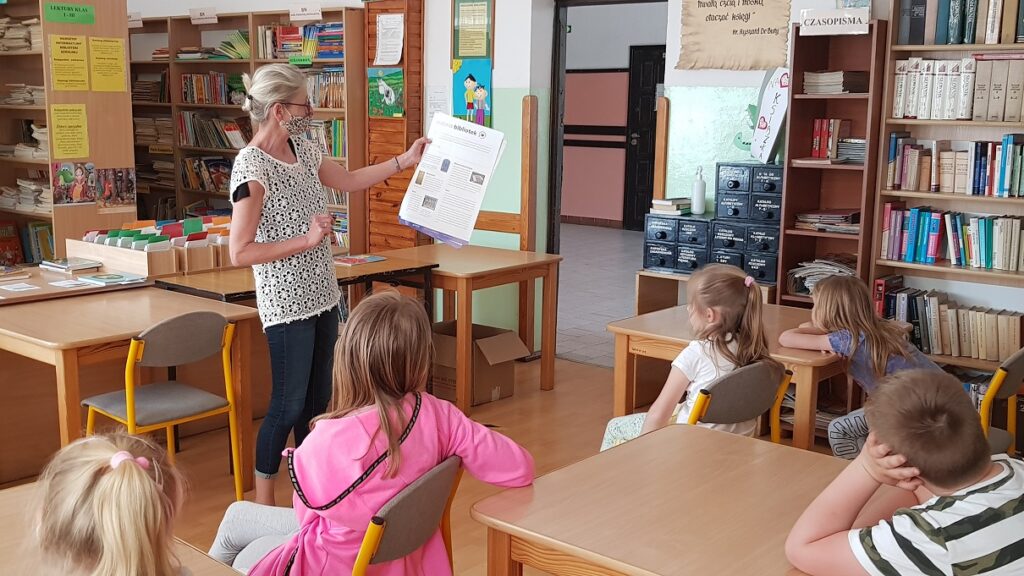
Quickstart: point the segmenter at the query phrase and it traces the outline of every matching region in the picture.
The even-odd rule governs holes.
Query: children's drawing
[[[97,201],[100,208],[109,211],[134,211],[136,200],[136,177],[134,168],[106,168],[98,170],[98,196]]]
[[[453,60],[452,66],[453,74],[453,115],[466,121],[489,127],[492,127],[492,100],[491,95],[493,91],[492,80],[491,59],[464,59],[462,60]]]
[[[405,112],[404,107],[404,71],[400,68],[368,68],[369,112],[369,117],[403,117]]]
[[[65,162],[53,164],[53,204],[91,203],[97,201],[97,177],[94,164],[90,162],[82,163]]]

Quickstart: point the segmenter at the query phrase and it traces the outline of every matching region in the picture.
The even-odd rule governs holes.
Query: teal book
[[[907,237],[908,238],[906,251],[903,260],[910,263],[915,262],[915,258],[918,235],[918,231],[920,208],[914,207],[909,210]]]
[[[935,43],[939,45],[948,43],[949,33],[949,16],[951,4],[951,0],[938,0],[938,4],[936,18]]]
[[[978,2],[986,2],[989,0],[966,0],[964,15],[964,27],[963,44],[973,44],[976,36],[977,30],[979,23],[977,22],[978,16]],[[979,25],[985,26],[986,22]]]
[[[964,22],[965,0],[951,0],[948,21],[948,39],[947,44],[960,44],[964,43]]]
[[[914,261],[918,263],[927,263],[927,249],[930,229],[931,215],[930,210],[922,210],[919,214],[918,218],[917,235]]]

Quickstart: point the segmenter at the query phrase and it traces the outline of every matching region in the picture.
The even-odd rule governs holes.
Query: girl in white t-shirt
[[[699,391],[718,378],[736,368],[764,360],[772,363],[762,321],[761,291],[752,278],[736,267],[724,265],[711,265],[695,273],[687,284],[689,321],[698,338],[690,343],[673,362],[670,374],[659,396],[646,414],[635,414],[612,419],[608,424],[602,444],[602,451],[672,423],[687,423]],[[753,436],[756,426],[755,419],[741,423],[706,425],[711,428],[749,436]]]

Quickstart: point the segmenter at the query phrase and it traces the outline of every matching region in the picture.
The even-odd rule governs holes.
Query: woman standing
[[[256,502],[274,506],[274,482],[289,433],[294,430],[296,447],[308,436],[310,420],[325,411],[330,400],[333,347],[338,336],[341,300],[328,239],[333,221],[327,210],[323,186],[344,191],[364,190],[419,162],[428,139],[418,139],[407,152],[384,163],[349,172],[334,162],[323,162],[320,149],[302,136],[310,125],[312,109],[307,93],[305,76],[297,67],[281,64],[261,66],[252,77],[243,76],[248,95],[243,107],[259,127],[248,146],[239,152],[232,171],[230,188],[233,211],[230,251],[234,265],[253,267],[256,284],[257,305],[269,344],[273,387],[268,412],[259,430],[256,447]]]

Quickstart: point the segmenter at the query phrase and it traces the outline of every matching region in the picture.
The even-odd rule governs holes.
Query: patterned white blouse
[[[282,162],[256,147],[246,147],[240,151],[233,166],[230,186],[233,203],[236,189],[247,182],[258,182],[266,190],[254,241],[260,243],[269,243],[287,240],[307,233],[312,215],[327,213],[326,198],[318,174],[322,159],[320,151],[304,138],[292,138],[291,143],[298,161],[293,164]],[[279,260],[253,266],[258,310],[264,327],[311,318],[339,305],[341,295],[336,278],[329,239],[325,238],[318,246]]]

